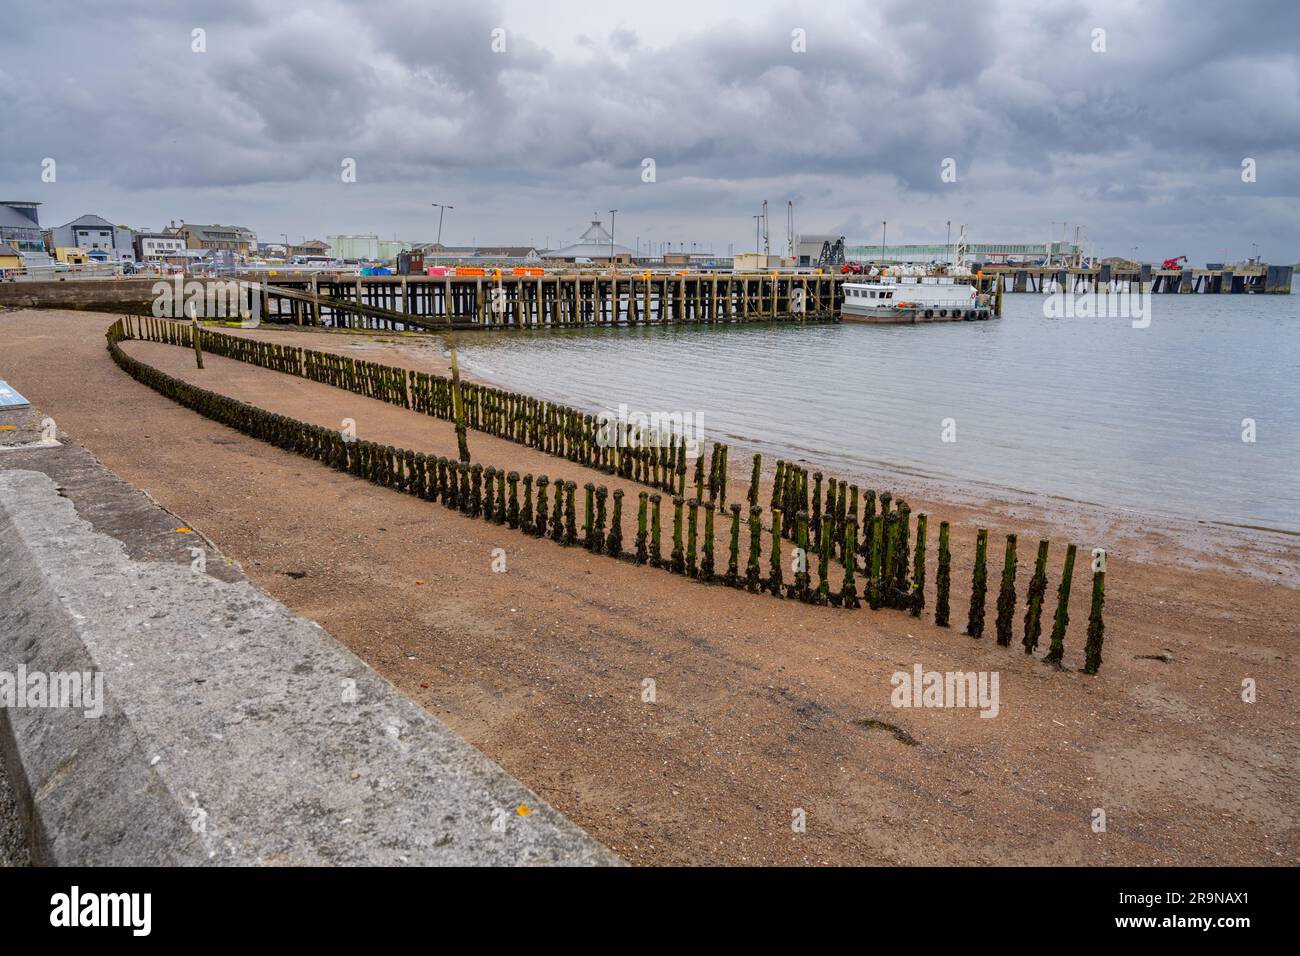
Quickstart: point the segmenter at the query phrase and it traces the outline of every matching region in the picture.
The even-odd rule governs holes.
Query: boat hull
[[[871,324],[919,324],[936,322],[975,321],[986,320],[994,317],[992,309],[985,307],[975,307],[968,310],[923,308],[895,308],[861,311],[841,310],[841,322]]]

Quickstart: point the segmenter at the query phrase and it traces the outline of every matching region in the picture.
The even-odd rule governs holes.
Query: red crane
[[[1162,264],[1162,269],[1167,270],[1181,270],[1181,262],[1189,261],[1185,255],[1164,260]]]

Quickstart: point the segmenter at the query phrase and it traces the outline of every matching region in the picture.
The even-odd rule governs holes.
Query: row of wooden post
[[[640,492],[633,552],[623,552],[621,489],[611,497],[606,486],[584,483],[580,541],[591,551],[662,568],[697,579],[822,605],[901,609],[919,617],[924,608],[928,516],[912,515],[908,502],[851,484],[778,460],[767,517],[769,543],[766,576],[763,567],[764,510],[758,503],[762,456],[754,455],[747,505],[726,504],[727,446],[714,445],[707,469],[701,452],[694,465],[694,495],[686,499],[685,440],[671,444],[667,457],[609,458],[607,446],[585,441],[590,417],[522,395],[470,386],[467,417],[474,427],[625,478],[667,483],[673,508],[671,550],[664,556],[662,496]],[[137,334],[178,345],[192,344],[187,326],[124,318],[109,329],[114,359],[136,377],[211,418],[365,479],[569,546],[579,541],[575,482],[556,480],[551,501],[546,497],[550,479],[447,458],[361,441],[348,441],[334,431],[296,422],[174,380],[122,354],[116,343]],[[453,417],[449,379],[413,372],[401,398],[388,387],[399,381],[388,366],[203,331],[204,350],[280,370],[313,368],[312,379],[379,396],[439,417]],[[1008,534],[996,607],[995,632],[999,646],[1010,646],[1016,605],[1017,540]],[[1026,598],[1022,645],[1028,655],[1037,649],[1047,582],[1048,541],[1041,541]],[[978,530],[966,633],[976,639],[984,634],[987,594],[988,531]],[[1102,660],[1105,555],[1094,554],[1094,582],[1084,671],[1095,674]],[[1046,662],[1061,665],[1076,546],[1067,549]],[[936,625],[949,626],[951,546],[949,522],[939,523],[935,610]],[[730,515],[726,571],[715,569],[715,512]],[[784,578],[782,540],[792,543],[791,580]],[[831,567],[834,560],[843,566],[837,583]]]

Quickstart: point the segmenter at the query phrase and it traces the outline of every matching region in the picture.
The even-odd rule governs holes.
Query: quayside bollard
[[[977,535],[977,546],[973,576],[967,627],[965,633],[969,636],[977,639],[982,637],[985,617],[987,581],[987,543],[988,533],[986,529],[979,529]]]
[[[1069,621],[1068,606],[1077,547],[1071,543],[1067,548],[1058,595],[1057,604],[1048,653],[1043,661],[1061,668],[1063,657],[1063,644]]]
[[[1000,584],[995,625],[996,642],[1000,646],[1005,647],[1010,646],[1016,600],[1015,587],[1015,578],[1017,570],[1017,538],[1015,534],[1007,534],[1003,569]]]
[[[1041,632],[1041,613],[1047,585],[1047,565],[1049,545],[1048,540],[1040,540],[1033,575],[1027,591],[1027,609],[1024,621],[1024,635],[1022,641],[1026,654],[1032,654],[1037,648]]]
[[[1094,549],[1093,554],[1093,587],[1090,614],[1085,647],[1085,665],[1083,669],[1084,674],[1095,675],[1098,671],[1102,662],[1102,648],[1104,636],[1104,625],[1103,621],[1106,553],[1103,549]]]

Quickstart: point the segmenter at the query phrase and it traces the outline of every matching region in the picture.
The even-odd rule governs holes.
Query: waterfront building
[[[364,235],[341,235],[327,236],[326,241],[332,253],[336,258],[352,261],[369,261],[388,262],[395,259],[401,252],[411,251],[412,243],[396,240],[384,240],[373,234]]]
[[[38,207],[42,203],[31,201],[0,201],[0,243],[6,243],[14,248],[23,259],[25,265],[48,265],[51,261],[46,248],[45,237],[39,222]]]
[[[135,249],[137,260],[141,261],[166,259],[185,255],[186,243],[184,238],[170,232],[160,232],[140,231],[135,234]]]
[[[572,244],[552,250],[545,250],[540,253],[541,257],[547,260],[573,263],[582,260],[588,260],[593,264],[609,264],[612,260],[617,263],[631,265],[636,255],[634,250],[626,246],[615,244],[610,233],[604,229],[599,219],[592,221],[588,229]]]
[[[50,244],[57,249],[82,249],[96,258],[114,261],[134,261],[136,257],[133,231],[129,227],[116,225],[97,215],[88,214],[51,229]],[[103,250],[105,254],[97,254],[94,250]]]
[[[241,226],[188,224],[182,221],[181,225],[174,228],[174,234],[184,238],[187,249],[209,251],[225,251],[243,255],[247,255],[256,250],[256,234],[251,230]]]

